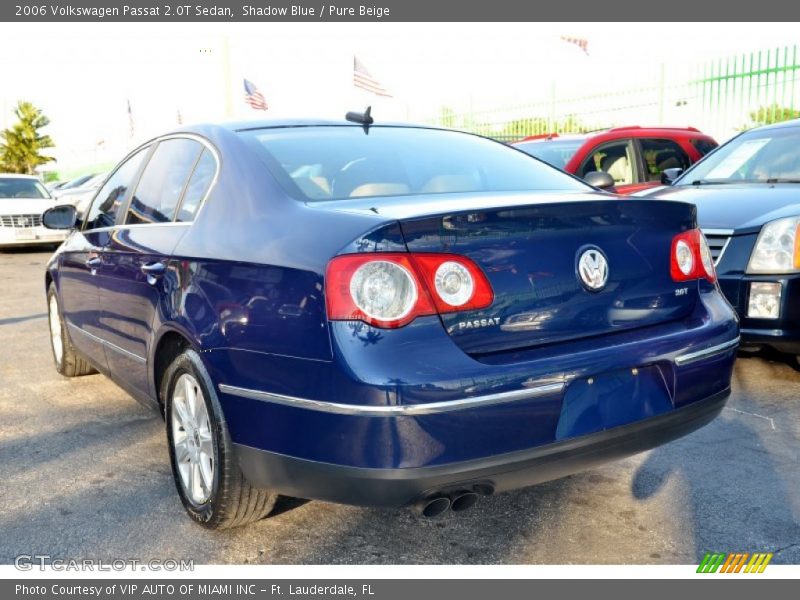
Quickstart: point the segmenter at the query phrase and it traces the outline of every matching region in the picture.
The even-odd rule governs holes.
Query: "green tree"
[[[48,125],[50,121],[43,113],[30,102],[19,101],[15,110],[15,114],[19,121],[11,127],[0,132],[0,170],[13,173],[34,174],[37,167],[56,160],[52,157],[42,155],[41,151],[55,146],[49,135],[44,135],[39,131]]]
[[[751,124],[745,127],[746,128],[772,124],[789,120],[800,118],[800,110],[796,110],[790,107],[783,107],[773,103],[772,105],[759,107],[758,109],[749,113]]]

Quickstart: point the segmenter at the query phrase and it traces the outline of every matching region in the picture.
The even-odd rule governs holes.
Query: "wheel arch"
[[[190,335],[186,332],[174,327],[165,327],[158,335],[151,357],[151,379],[154,391],[154,395],[163,414],[164,406],[164,400],[161,396],[161,388],[163,377],[167,369],[177,356],[187,349],[191,348],[199,352],[198,348],[193,342]]]

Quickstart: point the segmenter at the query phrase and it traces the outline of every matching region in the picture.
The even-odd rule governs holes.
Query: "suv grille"
[[[726,247],[729,242],[733,232],[732,230],[702,230],[707,240],[711,255],[715,265],[718,263]]]

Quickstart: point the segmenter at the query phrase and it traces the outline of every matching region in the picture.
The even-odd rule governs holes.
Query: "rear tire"
[[[57,372],[66,377],[76,377],[91,374],[96,372],[89,362],[78,354],[72,345],[68,335],[54,283],[51,283],[47,291],[48,313],[48,319],[50,331],[51,348]]]
[[[212,382],[198,354],[193,350],[185,350],[169,366],[162,380],[161,393],[164,403],[167,436],[174,481],[185,510],[194,521],[210,529],[224,529],[243,525],[265,518],[273,509],[278,495],[270,490],[252,486],[245,478],[238,465],[226,422]]]

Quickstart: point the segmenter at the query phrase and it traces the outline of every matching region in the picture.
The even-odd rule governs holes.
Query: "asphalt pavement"
[[[774,354],[742,357],[737,361],[731,399],[720,417],[703,429],[665,446],[589,472],[526,489],[481,500],[472,510],[427,521],[408,510],[373,510],[318,502],[282,501],[280,514],[244,528],[220,532],[207,531],[185,517],[170,474],[163,421],[100,374],[68,380],[55,372],[50,352],[43,280],[48,251],[16,250],[0,252],[0,564],[10,564],[19,554],[44,554],[63,559],[194,559],[197,564],[321,563],[348,564],[489,563],[697,564],[706,552],[774,552],[773,564],[800,564],[800,372],[793,358]]]

